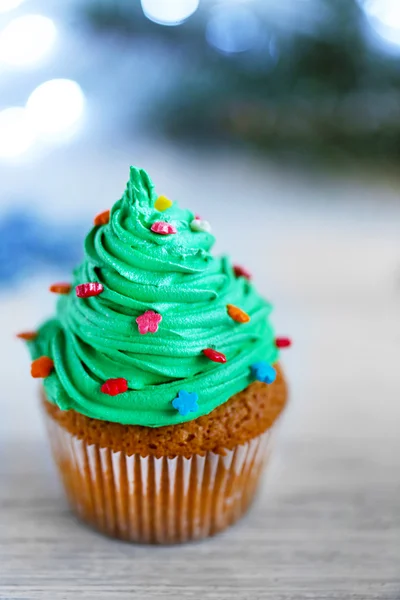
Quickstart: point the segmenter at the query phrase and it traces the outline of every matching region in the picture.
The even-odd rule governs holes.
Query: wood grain
[[[73,598],[100,600],[107,598],[189,599],[242,600],[307,600],[314,599],[395,600],[400,598],[400,521],[399,446],[394,441],[384,445],[329,442],[325,440],[292,443],[282,440],[276,452],[257,502],[245,519],[226,533],[204,542],[178,547],[141,547],[106,539],[78,523],[69,512],[56,478],[44,442],[1,442],[0,491],[0,598],[57,600]]]

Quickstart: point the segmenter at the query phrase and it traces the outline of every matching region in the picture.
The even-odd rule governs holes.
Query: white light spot
[[[368,0],[362,5],[370,23],[374,30],[386,41],[400,46],[400,4],[399,0]]]
[[[199,5],[199,0],[141,0],[142,9],[147,18],[158,24],[173,26],[181,24],[196,11]]]
[[[45,82],[37,87],[31,94],[28,99],[26,106],[29,116],[38,134],[49,137],[61,134],[69,134],[74,128],[83,114],[85,102],[85,98],[82,90],[78,83],[74,81],[66,79],[54,79]]]
[[[206,31],[206,38],[209,44],[221,52],[227,54],[243,52],[251,49],[258,45],[262,36],[262,32],[259,20],[253,12],[243,6],[234,6],[221,6],[215,7],[207,24]]]
[[[57,33],[56,28],[52,20],[41,15],[25,15],[12,20],[0,33],[0,61],[11,66],[22,66],[35,64],[41,60],[50,50],[54,43]]]
[[[18,7],[25,0],[0,0],[0,13],[4,13],[12,10]]]
[[[0,158],[14,158],[26,152],[32,145],[35,139],[35,134],[32,128],[30,120],[24,108],[20,107],[11,107],[0,112]]]

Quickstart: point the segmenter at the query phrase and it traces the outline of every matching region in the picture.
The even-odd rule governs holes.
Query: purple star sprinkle
[[[191,393],[183,390],[180,390],[177,397],[172,401],[172,406],[178,411],[181,416],[185,416],[192,412],[196,412],[199,410],[198,401],[198,396],[195,392]]]

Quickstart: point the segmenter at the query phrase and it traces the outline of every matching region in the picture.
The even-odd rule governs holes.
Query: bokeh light
[[[82,90],[78,83],[72,80],[64,79],[54,79],[45,82],[37,87],[30,95],[27,102],[26,107],[29,117],[34,125],[38,134],[44,136],[56,136],[69,133],[73,130],[84,112],[85,98]]]
[[[25,0],[0,0],[0,13],[4,13],[12,10],[18,7]]]
[[[31,147],[35,140],[35,134],[30,120],[26,111],[23,107],[11,107],[0,111],[0,158],[14,158],[26,152]]]
[[[13,19],[0,33],[0,62],[10,66],[17,67],[31,65],[41,61],[44,57],[49,52],[55,41],[57,33],[54,23],[51,19],[41,15],[29,14]]]
[[[147,18],[158,24],[173,26],[181,24],[195,12],[199,5],[199,0],[141,0],[142,9]]]
[[[213,9],[206,28],[206,38],[209,44],[221,52],[227,54],[244,52],[253,48],[259,44],[262,37],[262,30],[259,19],[250,9],[240,5],[236,6],[225,4]]]
[[[400,45],[400,0],[366,0],[362,5],[370,23],[374,30],[386,41],[392,44]]]

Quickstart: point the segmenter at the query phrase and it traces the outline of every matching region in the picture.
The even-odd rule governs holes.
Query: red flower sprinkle
[[[277,337],[275,340],[275,344],[277,348],[286,348],[291,346],[292,344],[292,342],[290,338],[286,337]]]
[[[128,388],[127,380],[123,378],[117,378],[113,379],[108,379],[101,387],[101,391],[105,394],[113,396],[126,392]]]
[[[37,332],[33,331],[27,331],[29,332],[24,332],[18,333],[16,337],[23,340],[27,341],[31,341],[37,338]]]
[[[102,212],[95,216],[94,221],[94,225],[97,226],[105,225],[109,223],[110,217],[110,210],[106,210]]]
[[[81,298],[85,298],[89,297],[96,296],[102,293],[104,289],[103,285],[97,282],[89,282],[91,283],[86,283],[76,286],[76,295]]]
[[[225,355],[222,353],[215,350],[211,348],[207,348],[203,350],[203,354],[209,359],[214,362],[222,363],[226,363],[227,360]]]
[[[161,315],[153,311],[149,310],[142,315],[136,318],[136,322],[138,325],[139,333],[142,334],[153,333],[157,332],[159,324],[162,319]]]
[[[151,231],[163,235],[176,234],[177,230],[174,226],[169,223],[161,221],[159,221],[154,223],[151,227]]]
[[[53,293],[62,294],[69,294],[71,290],[71,285],[68,283],[55,283],[50,286],[49,291]]]
[[[249,280],[253,277],[252,276],[250,272],[243,267],[242,267],[238,265],[234,265],[233,268],[236,277],[243,277]]]
[[[31,374],[33,378],[44,378],[48,377],[54,368],[54,362],[50,357],[46,356],[42,356],[34,360],[31,364]]]

